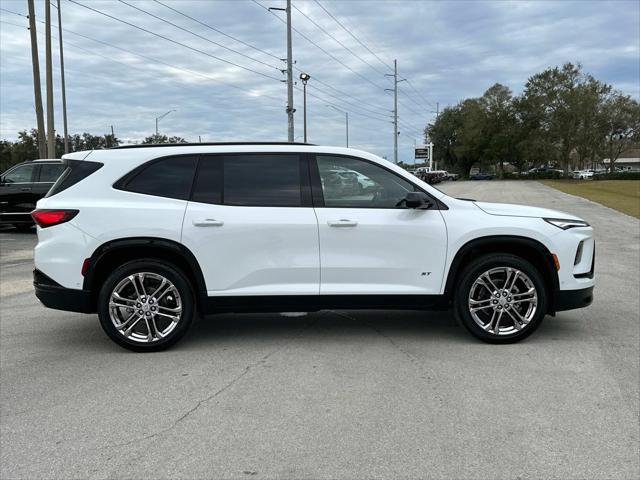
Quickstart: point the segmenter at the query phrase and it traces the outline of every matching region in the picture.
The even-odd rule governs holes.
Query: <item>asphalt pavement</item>
[[[581,215],[595,227],[597,246],[595,301],[591,307],[547,317],[540,329],[522,343],[504,346],[486,345],[474,339],[445,312],[327,311],[294,318],[277,315],[224,315],[197,322],[187,336],[171,351],[137,355],[119,348],[104,335],[95,316],[44,309],[33,295],[31,280],[34,233],[0,231],[0,479],[143,478],[338,478],[444,478],[448,479],[601,478],[630,479],[639,478],[640,221],[600,205],[556,191],[537,182],[482,181],[445,183],[441,188],[456,196],[550,207]]]

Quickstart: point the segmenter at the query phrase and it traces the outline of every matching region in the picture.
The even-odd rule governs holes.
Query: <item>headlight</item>
[[[548,218],[543,218],[546,222],[564,230],[577,227],[587,227],[590,225],[586,222],[581,220],[566,219]]]

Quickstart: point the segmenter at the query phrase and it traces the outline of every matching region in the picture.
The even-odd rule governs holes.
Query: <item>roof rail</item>
[[[259,146],[264,145],[289,145],[310,146],[314,146],[314,144],[299,142],[204,142],[202,143],[182,143],[170,144],[166,143],[160,144],[142,144],[126,145],[111,147],[110,149],[146,148],[161,147],[173,147],[206,146],[223,146],[246,145],[255,145]]]

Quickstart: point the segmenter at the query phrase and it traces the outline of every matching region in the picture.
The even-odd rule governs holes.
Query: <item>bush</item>
[[[633,171],[629,172],[619,172],[598,174],[594,175],[593,179],[596,180],[640,180],[640,171]]]
[[[568,178],[563,173],[555,171],[548,171],[546,172],[538,172],[525,174],[523,173],[520,174],[516,173],[504,173],[504,179],[525,180],[553,179],[557,179]]]

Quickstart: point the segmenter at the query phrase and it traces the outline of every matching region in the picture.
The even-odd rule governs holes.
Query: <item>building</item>
[[[623,170],[640,171],[640,148],[635,148],[624,151],[620,156],[614,163],[615,168],[619,170]],[[605,168],[609,169],[610,158],[605,158],[602,162]]]

